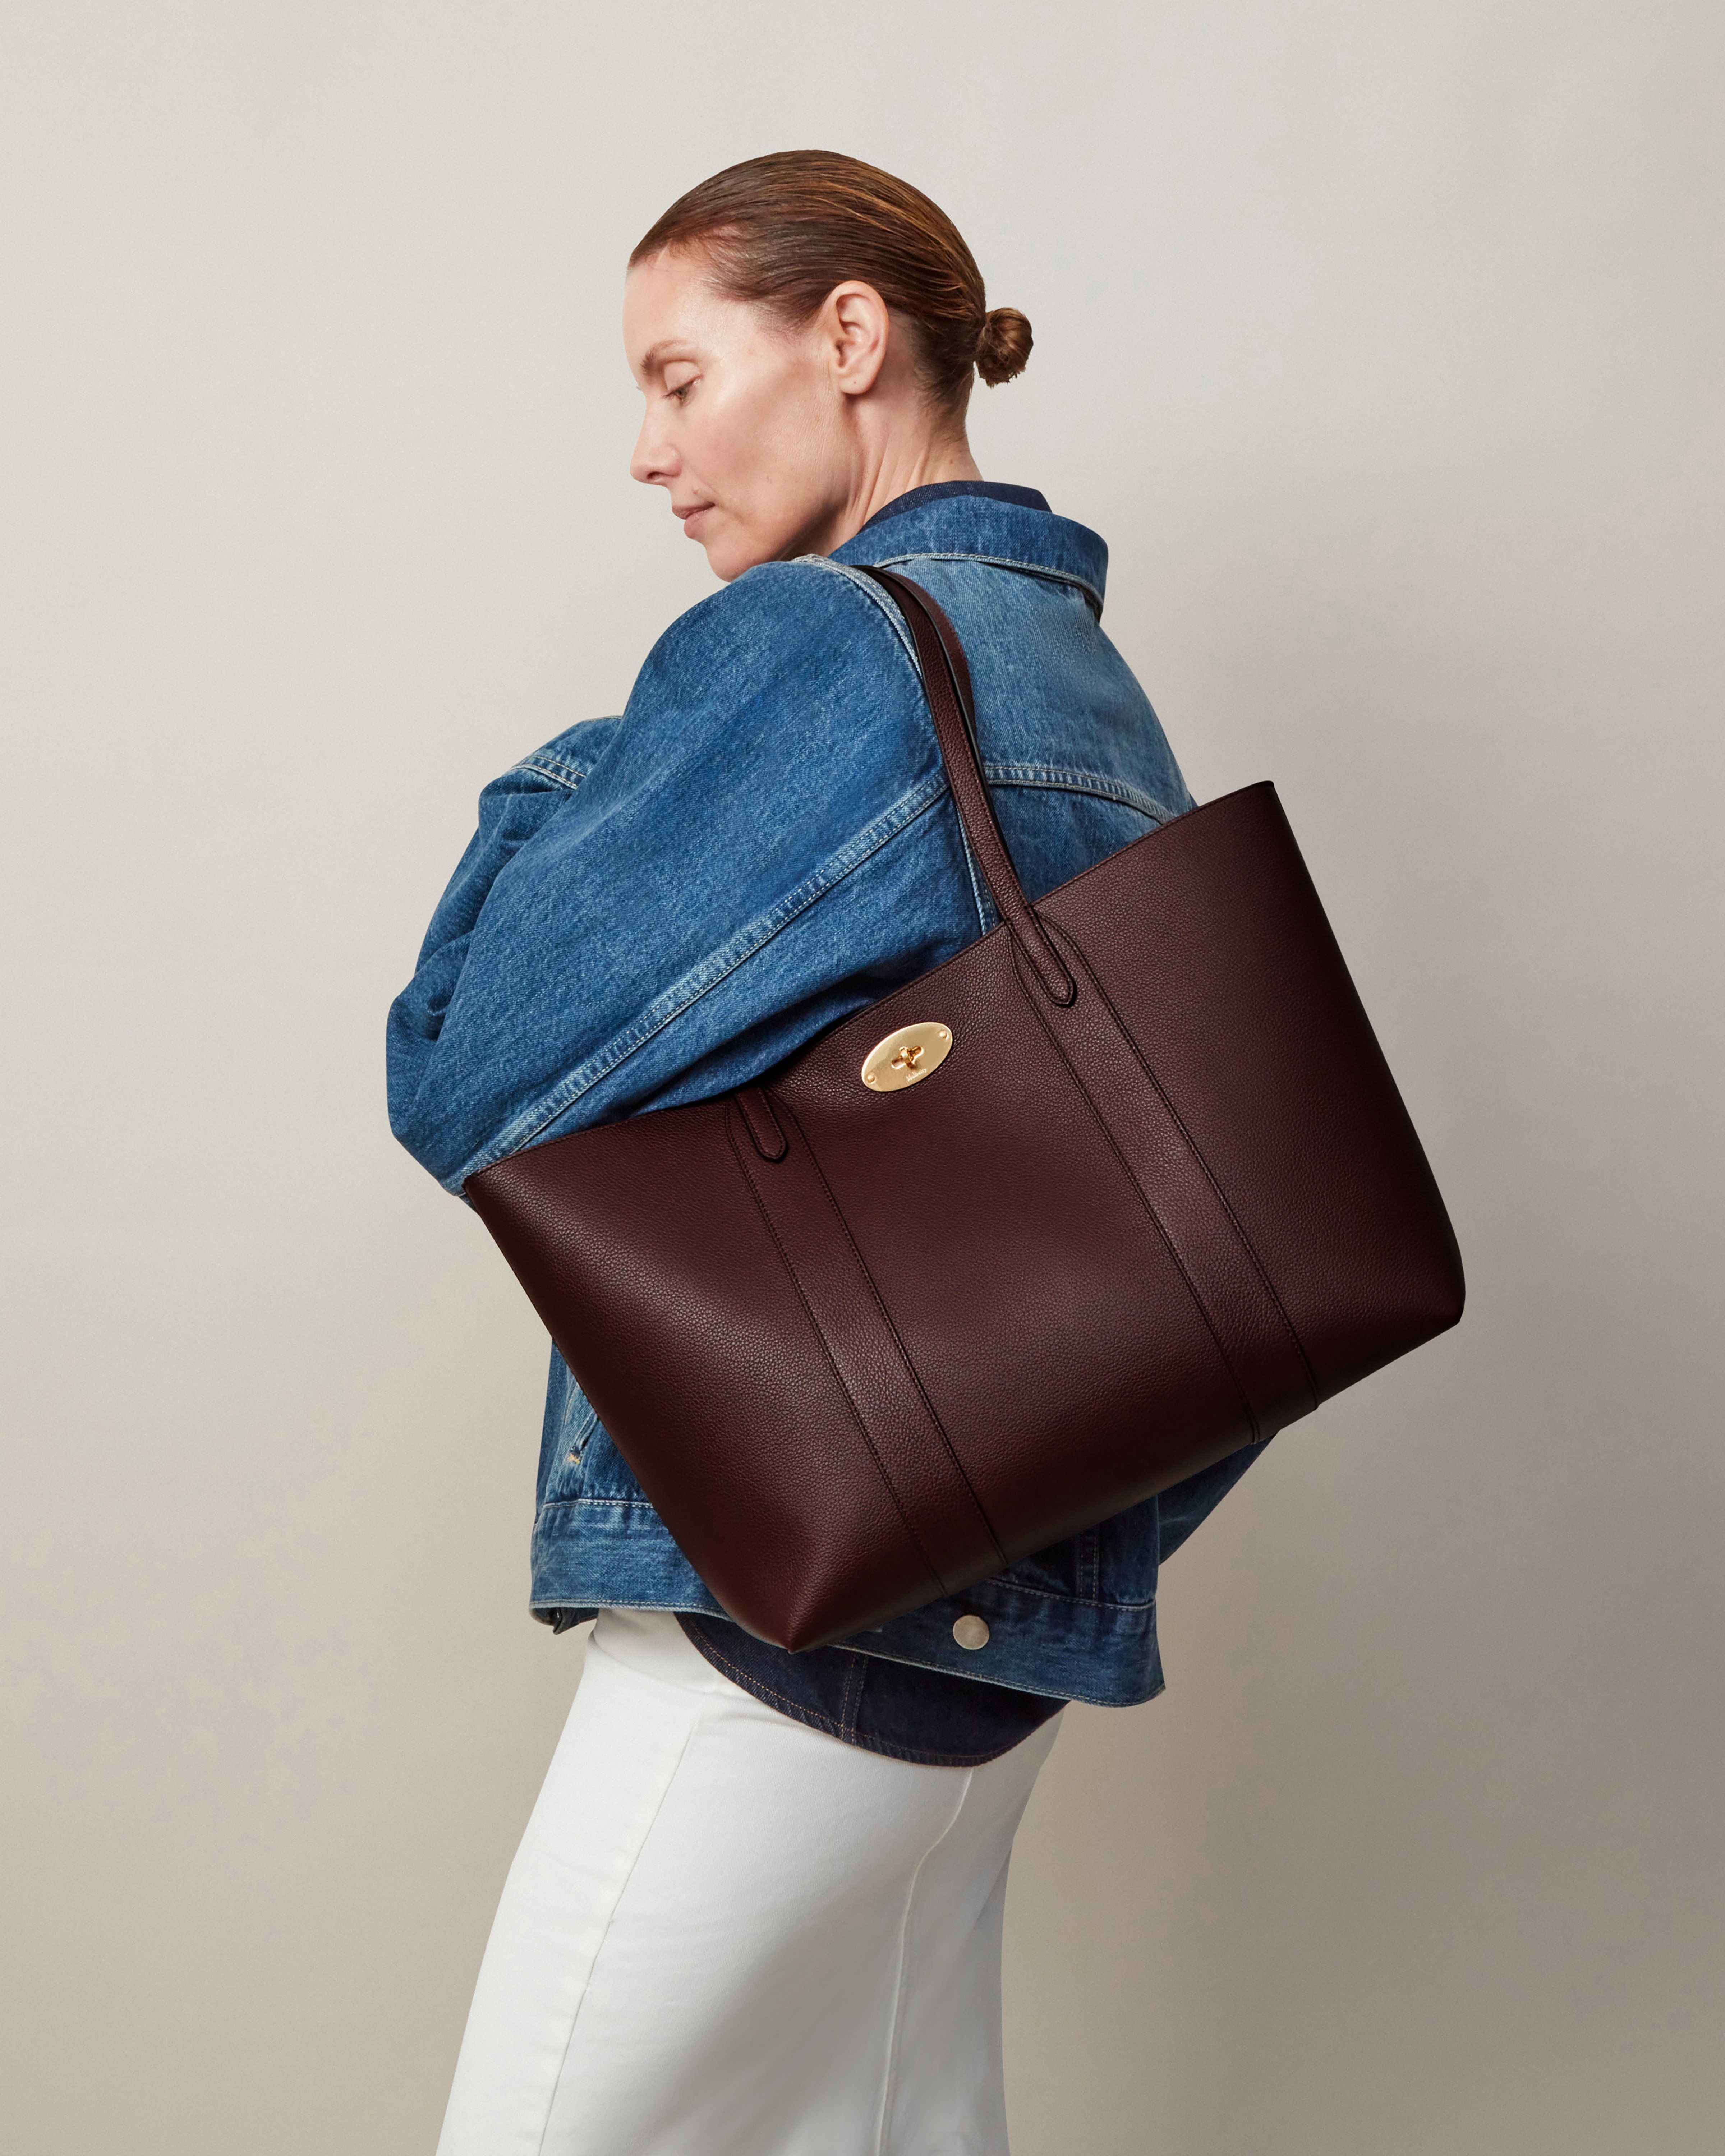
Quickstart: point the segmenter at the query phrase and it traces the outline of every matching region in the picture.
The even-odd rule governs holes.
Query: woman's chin
[[[716,531],[710,536],[697,534],[706,552],[709,566],[716,578],[728,583],[751,567],[775,557],[770,548],[750,543],[745,536],[733,531]]]

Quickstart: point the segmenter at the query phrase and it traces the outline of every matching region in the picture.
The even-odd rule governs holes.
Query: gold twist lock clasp
[[[900,1028],[878,1042],[870,1050],[861,1068],[860,1075],[865,1085],[877,1091],[900,1091],[924,1080],[941,1065],[952,1045],[952,1029],[938,1022],[923,1022]]]

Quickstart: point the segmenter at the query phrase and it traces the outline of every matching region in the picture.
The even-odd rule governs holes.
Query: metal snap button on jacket
[[[957,1645],[968,1650],[979,1650],[988,1643],[990,1635],[989,1625],[981,1617],[973,1614],[965,1614],[957,1620],[952,1628],[952,1635]]]

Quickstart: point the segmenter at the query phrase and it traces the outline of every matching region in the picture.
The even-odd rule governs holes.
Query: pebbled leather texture
[[[752,1633],[792,1649],[824,1644],[953,1593],[1276,1430],[1460,1319],[1465,1286],[1445,1209],[1271,786],[1248,787],[1143,835],[1031,905],[1019,887],[983,778],[963,649],[937,603],[908,578],[870,570],[910,624],[957,808],[1000,923],[938,968],[841,1021],[757,1083],[722,1098],[639,1115],[523,1151],[473,1177],[465,1188],[649,1499],[723,1607]],[[860,1083],[863,1057],[889,1031],[923,1019],[952,1028],[951,1050],[927,1079],[891,1093]]]
[[[951,1594],[1009,1561],[993,1537],[987,1518],[929,1403],[806,1139],[785,1147],[777,1159],[761,1159],[745,1144],[735,1147],[775,1243],[855,1414],[860,1432],[907,1529],[923,1551],[939,1594]],[[785,1105],[785,1122],[796,1126]]]

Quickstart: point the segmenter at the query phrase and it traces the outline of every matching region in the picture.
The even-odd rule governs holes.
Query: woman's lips
[[[682,520],[685,536],[695,536],[701,521],[714,505],[708,503],[698,503],[687,509],[675,509],[674,512]]]

